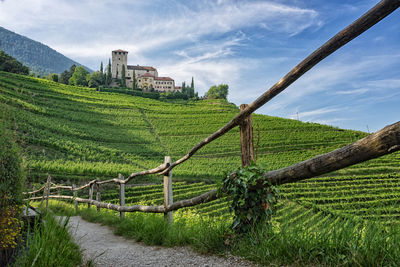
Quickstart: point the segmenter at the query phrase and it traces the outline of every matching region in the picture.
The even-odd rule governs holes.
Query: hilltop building
[[[158,72],[155,68],[150,66],[128,65],[127,60],[128,52],[120,49],[112,51],[112,78],[122,79],[122,67],[125,67],[126,86],[132,89],[133,83],[133,73],[135,73],[137,87],[145,91],[153,91],[151,90],[162,92],[173,92],[182,91],[181,87],[176,87],[173,79],[169,77],[159,77]]]

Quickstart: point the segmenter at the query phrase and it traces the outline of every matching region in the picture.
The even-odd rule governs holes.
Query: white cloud
[[[360,88],[360,89],[351,90],[347,90],[339,91],[334,92],[334,94],[339,95],[348,95],[359,94],[363,94],[369,91],[369,90],[364,88]]]
[[[298,115],[302,120],[306,120],[309,118],[314,118],[324,114],[336,112],[343,109],[333,108],[319,108],[321,109],[309,110],[311,111],[302,112],[295,114],[290,115],[290,118],[294,119],[295,117],[296,119]]]
[[[81,57],[82,53],[89,57],[101,57],[105,53],[110,54],[109,46],[128,49],[132,53],[144,53],[153,49],[173,44],[182,45],[197,41],[204,36],[212,34],[221,34],[256,25],[266,28],[270,31],[292,34],[296,34],[311,26],[320,24],[317,12],[313,10],[301,8],[270,2],[244,2],[220,1],[216,4],[212,1],[192,2],[191,6],[172,2],[154,1],[150,4],[145,1],[96,1],[92,0],[80,1],[55,1],[51,0],[29,1],[7,1],[0,3],[0,25],[15,31],[35,37],[59,51],[71,57]]]

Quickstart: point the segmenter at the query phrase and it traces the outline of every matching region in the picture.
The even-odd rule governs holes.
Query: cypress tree
[[[102,61],[100,66],[101,80],[101,84],[104,84],[105,81],[103,69],[103,63]]]
[[[135,74],[135,70],[133,68],[132,81],[132,88],[133,90],[137,90],[137,87]]]
[[[190,98],[193,98],[194,96],[194,78],[192,77],[191,85],[189,95]]]
[[[126,87],[126,79],[125,70],[125,66],[123,63],[121,73],[121,85],[122,87]]]
[[[183,94],[187,94],[186,85],[185,87],[185,82],[182,82],[182,92]]]
[[[106,80],[106,85],[109,86],[111,84],[112,80],[111,65],[111,61],[109,58],[109,62],[107,67]]]

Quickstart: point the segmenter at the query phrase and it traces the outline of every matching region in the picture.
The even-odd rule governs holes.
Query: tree
[[[103,69],[103,63],[102,61],[100,67],[101,80],[101,84],[102,86],[105,82],[105,77]]]
[[[76,66],[74,63],[70,68],[69,70],[64,70],[66,71],[62,72],[59,78],[59,82],[65,84],[69,84],[69,80],[72,76],[75,70]]]
[[[132,88],[133,90],[137,90],[137,84],[135,75],[135,71],[133,68],[132,81]]]
[[[195,96],[194,89],[194,78],[192,77],[191,85],[188,91],[188,94],[189,98],[193,98]]]
[[[217,86],[214,86],[216,85],[210,87],[210,88],[206,94],[206,98],[211,99],[227,99],[229,86],[226,84],[221,84]]]
[[[126,87],[126,77],[125,70],[125,66],[123,63],[121,73],[121,85],[122,87]]]
[[[103,84],[103,73],[99,71],[95,72],[93,72],[89,77],[88,82],[88,86],[92,88],[97,88],[101,85]]]
[[[111,62],[109,58],[109,62],[107,67],[106,80],[105,84],[108,86],[111,84],[112,80],[111,66]]]
[[[82,86],[87,86],[87,79],[86,79],[89,72],[84,69],[85,68],[81,66],[77,66],[79,67],[76,67],[72,76],[69,80],[69,84],[71,85]]]
[[[29,68],[25,66],[14,58],[10,56],[3,51],[0,50],[0,71],[12,72],[13,73],[28,75],[29,73]]]
[[[185,84],[185,82],[182,82],[182,93],[186,94],[187,96],[187,90]]]
[[[51,81],[58,82],[59,79],[58,74],[54,73],[52,73],[48,75],[47,78],[47,79]]]

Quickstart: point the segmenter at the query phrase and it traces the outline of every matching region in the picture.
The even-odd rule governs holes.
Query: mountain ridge
[[[48,46],[40,42],[31,39],[27,37],[11,31],[0,26],[0,49],[24,64],[29,67],[31,71],[42,76],[52,73],[60,73],[70,68],[74,64],[78,66],[83,66],[83,65],[67,57]],[[92,70],[84,66],[88,71],[92,72]]]

